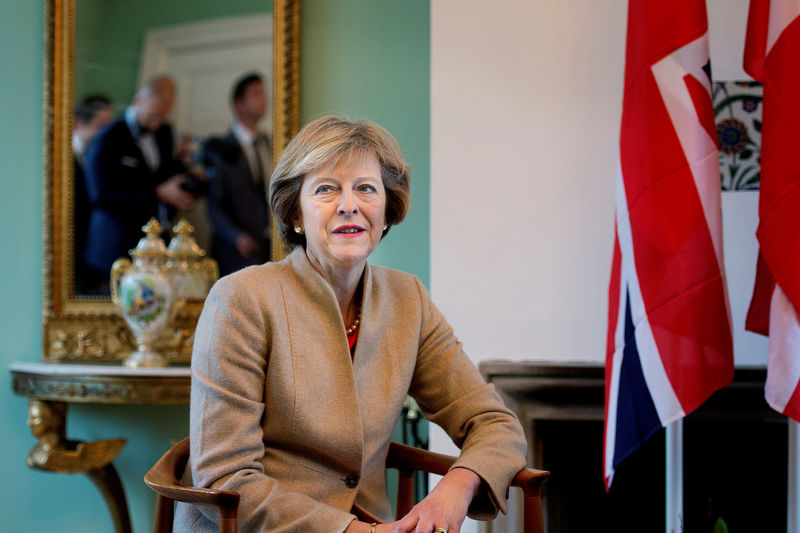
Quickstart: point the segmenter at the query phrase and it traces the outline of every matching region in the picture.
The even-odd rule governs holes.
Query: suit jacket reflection
[[[217,260],[221,275],[226,275],[248,266],[262,264],[268,260],[270,255],[270,242],[268,232],[269,210],[267,206],[264,177],[268,178],[271,161],[264,161],[263,175],[256,180],[236,136],[231,132],[226,137],[209,139],[204,148],[206,161],[209,166],[209,186],[208,211],[213,230],[211,255]],[[241,233],[246,233],[259,245],[253,256],[245,257],[240,254],[236,246],[237,239]],[[272,149],[268,149],[270,160]]]
[[[87,265],[107,275],[115,259],[129,255],[128,251],[134,248],[143,235],[142,228],[152,216],[159,218],[159,203],[155,190],[156,186],[180,170],[173,157],[173,138],[170,126],[164,124],[154,134],[160,158],[159,169],[151,170],[128,125],[124,115],[108,124],[95,138],[88,148],[85,157],[85,174],[87,190],[92,208],[87,235],[84,257]],[[162,204],[163,215],[167,214],[166,206]],[[162,216],[162,224],[166,222],[166,216]]]
[[[462,451],[456,464],[476,471],[489,487],[489,496],[474,500],[470,515],[487,520],[504,508],[510,479],[524,466],[526,443],[519,423],[491,386],[485,383],[416,276],[368,264],[364,273],[361,327],[353,359],[348,346],[345,329],[334,293],[310,263],[301,246],[281,262],[252,267],[219,280],[208,297],[197,328],[192,360],[191,455],[184,482],[199,486],[238,491],[241,495],[239,515],[241,531],[295,531],[328,533],[343,531],[354,518],[350,511],[354,503],[389,522],[392,510],[385,491],[384,465],[390,439],[407,393],[414,397],[429,420],[442,426]],[[175,531],[216,531],[214,511],[178,504]]]
[[[93,275],[95,269],[87,269],[84,255],[91,213],[91,205],[86,185],[83,163],[83,158],[73,154],[73,177],[74,217],[73,221],[74,227],[74,253],[73,260],[75,268],[75,289],[77,294],[85,294],[100,284]]]

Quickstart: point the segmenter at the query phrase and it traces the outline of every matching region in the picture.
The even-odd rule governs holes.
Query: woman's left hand
[[[448,472],[439,482],[429,495],[412,508],[410,512],[395,523],[395,533],[429,533],[445,531],[449,533],[459,533],[470,503],[477,493],[481,481],[479,476],[474,472],[465,468],[457,467]]]

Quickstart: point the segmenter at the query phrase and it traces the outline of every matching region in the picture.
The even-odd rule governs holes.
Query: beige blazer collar
[[[341,316],[337,300],[332,288],[311,263],[302,246],[296,246],[286,259],[298,277],[298,285],[302,286],[305,292],[303,300],[314,302],[322,308],[326,317],[330,321],[330,325],[341,331],[341,343],[349,354],[345,332],[346,327]],[[377,343],[379,333],[380,315],[380,294],[373,285],[372,267],[367,262],[363,276],[362,300],[360,304],[361,314],[361,322],[355,356],[352,360],[355,365],[360,363],[359,354],[368,354]]]

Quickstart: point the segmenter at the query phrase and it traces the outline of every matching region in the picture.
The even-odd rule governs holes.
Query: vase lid
[[[182,217],[177,225],[173,227],[173,231],[174,235],[168,247],[168,251],[171,256],[185,258],[198,258],[203,257],[206,253],[197,243],[191,234],[194,230],[193,226]]]
[[[151,218],[146,225],[142,227],[142,231],[147,235],[141,238],[135,249],[129,251],[130,255],[135,258],[154,257],[160,257],[165,258],[168,254],[166,246],[163,240],[159,236],[163,229],[156,218]]]

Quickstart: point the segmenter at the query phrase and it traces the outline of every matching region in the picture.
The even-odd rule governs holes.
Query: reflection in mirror
[[[271,135],[275,158],[299,127],[299,0],[232,0],[224,4],[224,13],[212,12],[221,3],[210,0],[111,2],[100,0],[45,0],[44,39],[44,139],[42,275],[43,362],[120,362],[136,348],[135,340],[110,298],[98,294],[90,295],[91,286],[77,292],[76,261],[88,233],[76,229],[92,216],[90,209],[82,210],[75,186],[72,138],[78,127],[100,130],[98,122],[123,116],[144,82],[157,74],[168,74],[176,88],[172,106],[164,121],[171,125],[174,147],[186,147],[188,156],[199,153],[208,136],[226,137],[234,119],[229,101],[233,81],[244,72],[254,70],[263,74],[267,109],[257,129]],[[172,334],[160,349],[171,364],[189,362],[195,326],[202,308],[201,299],[188,301],[174,318]],[[263,57],[242,65],[237,63],[240,53],[232,50],[225,41],[210,41],[226,23],[233,26]],[[75,104],[91,94],[103,94],[111,100],[111,113],[101,99],[90,101],[87,120],[74,120]],[[92,141],[81,140],[77,142],[83,158],[90,152]],[[286,252],[273,241],[272,257],[281,258]],[[95,107],[107,109],[93,125]],[[190,156],[183,166],[195,168],[196,161]],[[225,67],[231,68],[225,77],[214,73]],[[185,60],[173,63],[175,52]],[[184,132],[188,135],[186,143],[180,143]],[[211,168],[203,168],[210,180]],[[172,163],[172,153],[164,158]],[[87,190],[82,200],[89,202]]]
[[[75,25],[72,212],[73,236],[74,294],[79,297],[107,297],[111,263],[135,246],[142,234],[141,227],[154,216],[168,229],[182,216],[194,226],[197,243],[219,262],[222,274],[269,259],[270,245],[264,185],[270,173],[272,158],[272,108],[269,90],[273,85],[272,0],[205,0],[118,2],[99,0],[76,0]]]

